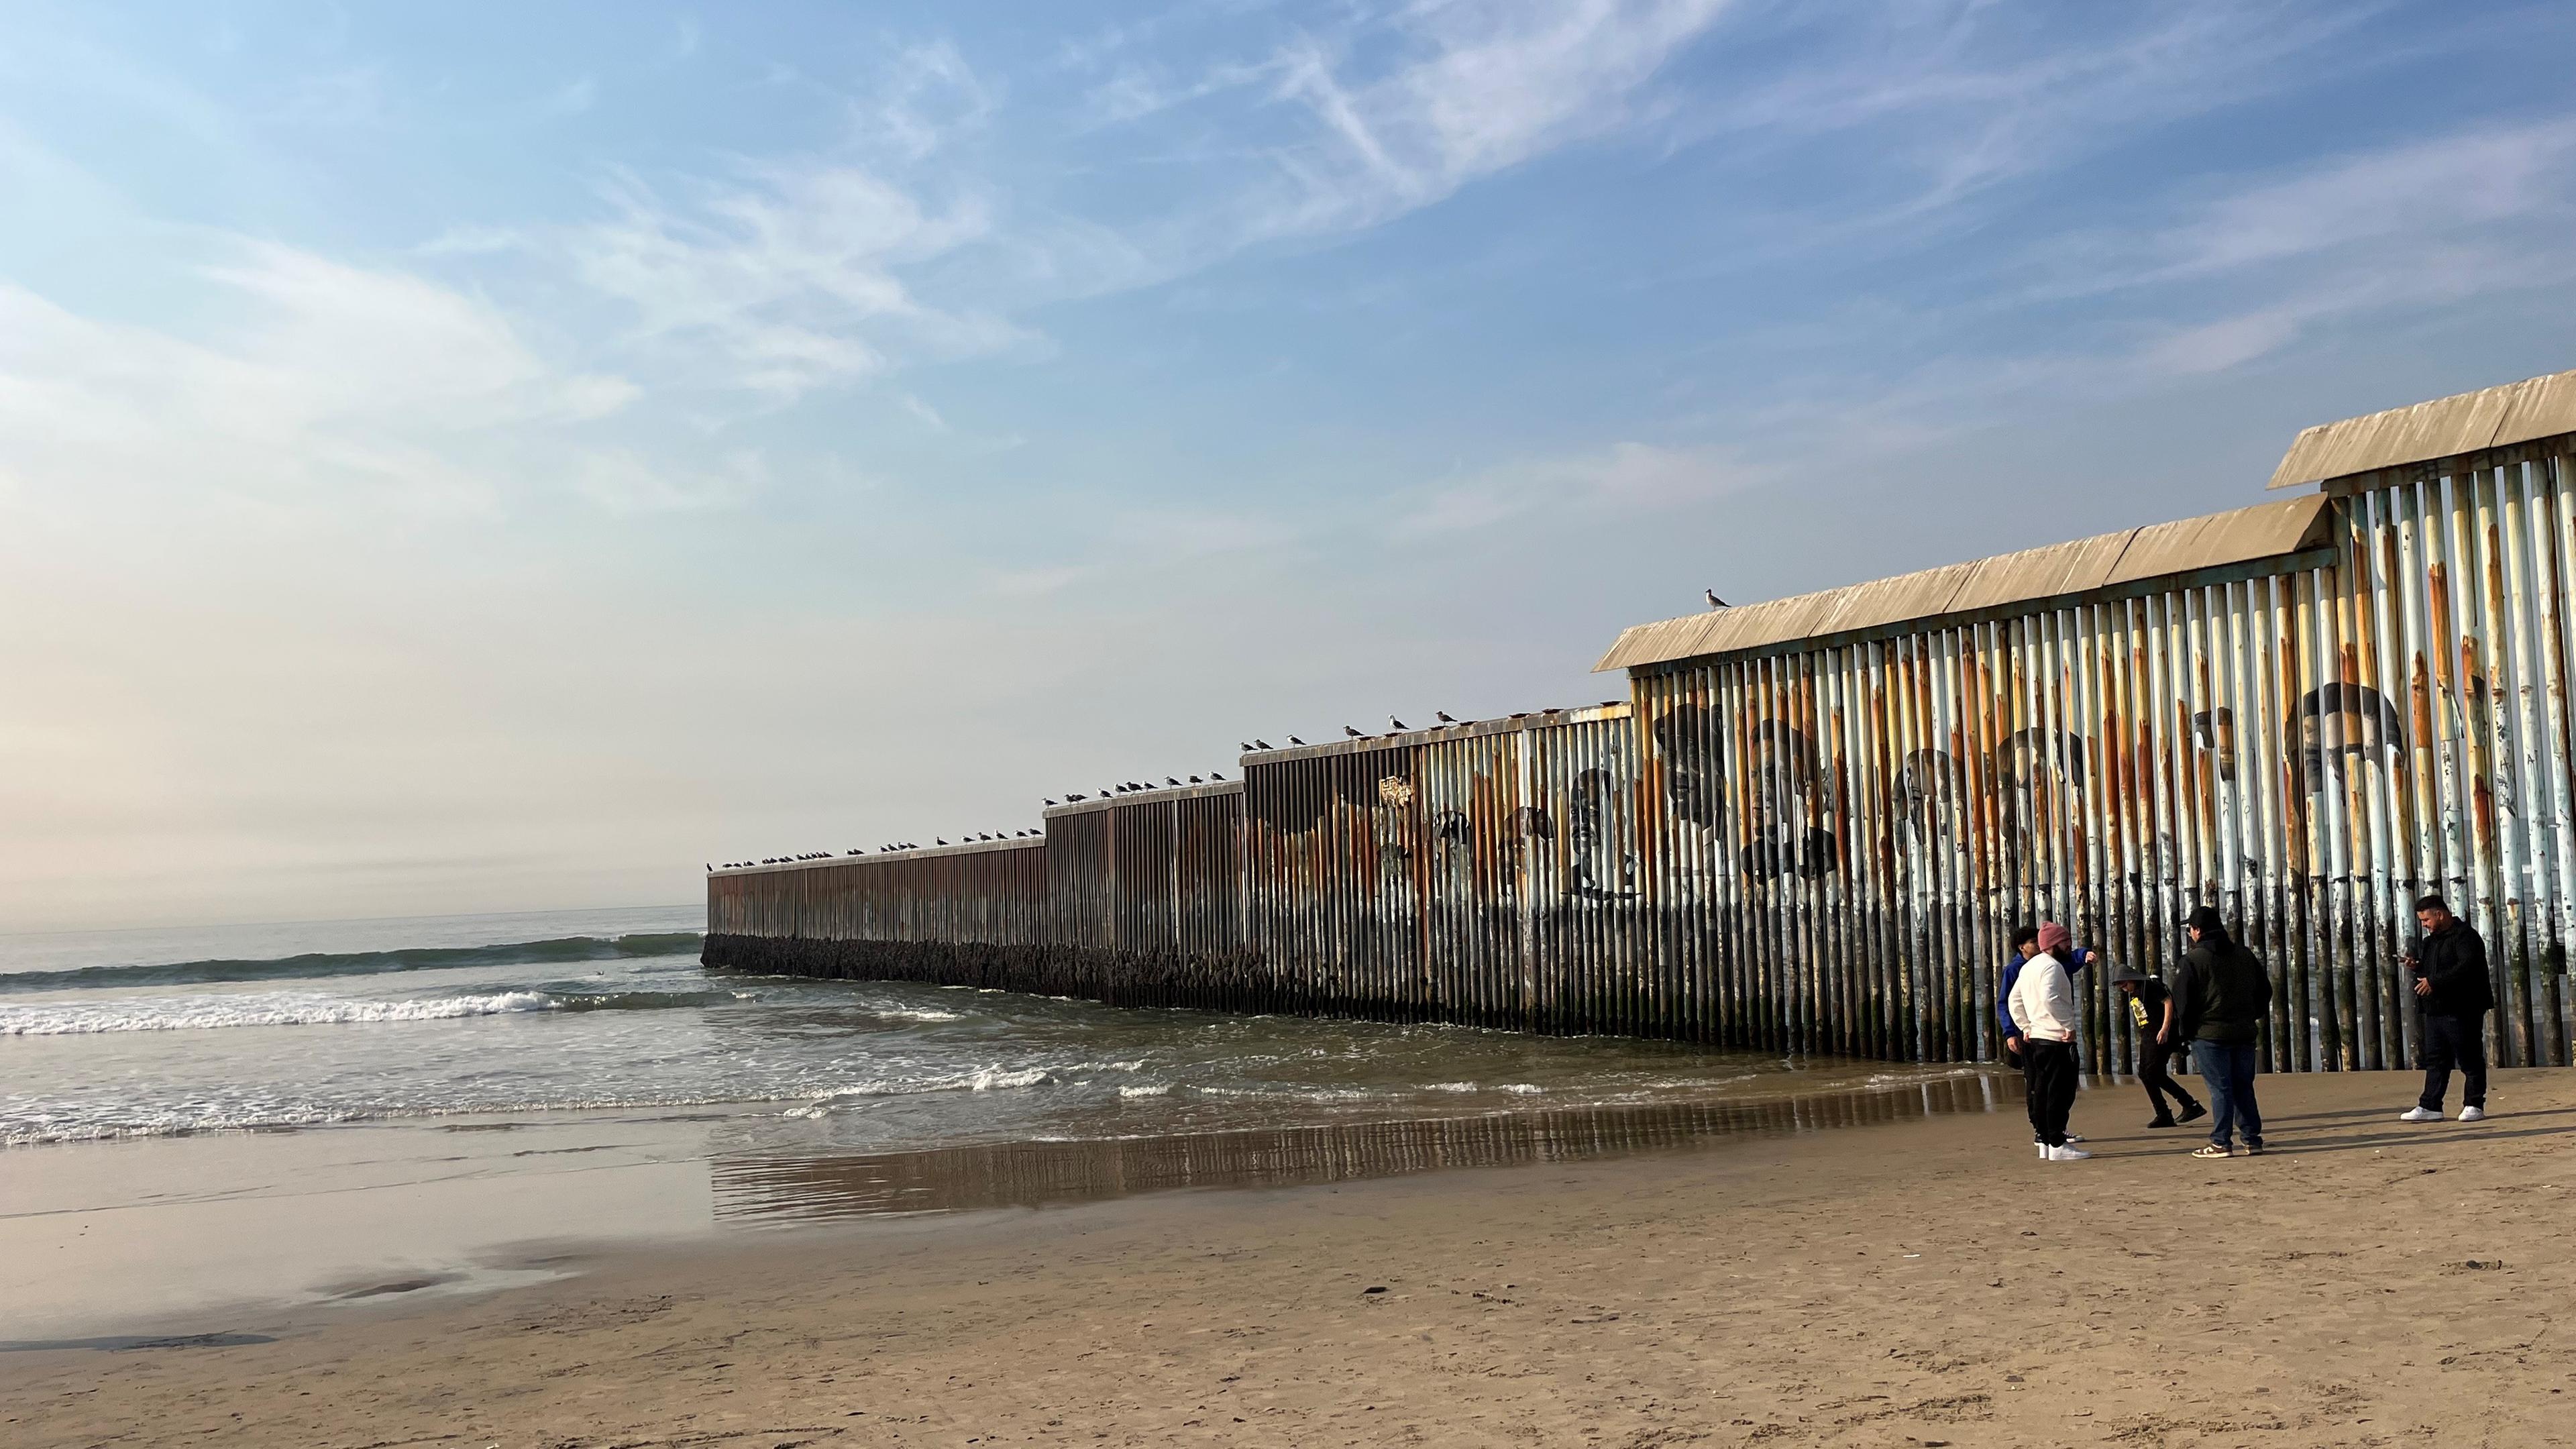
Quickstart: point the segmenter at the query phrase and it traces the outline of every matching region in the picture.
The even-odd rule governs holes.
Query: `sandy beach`
[[[207,1326],[206,1339],[13,1347],[0,1362],[0,1438],[13,1445],[168,1444],[605,1446],[1008,1443],[2069,1445],[2550,1444],[2576,1441],[2576,1346],[2555,1329],[2576,1298],[2566,1232],[2576,1191],[2576,1076],[2509,1071],[2484,1125],[2401,1126],[2412,1079],[2385,1074],[2264,1078],[2276,1150],[2265,1158],[2193,1162],[2174,1133],[2146,1133],[2133,1087],[2095,1087],[2076,1112],[2098,1155],[2083,1164],[2040,1164],[2010,1113],[1945,1115],[1800,1133],[1753,1133],[1603,1160],[1441,1171],[1284,1189],[1155,1193],[1065,1206],[880,1220],[605,1257],[575,1277],[469,1298],[304,1310]]]

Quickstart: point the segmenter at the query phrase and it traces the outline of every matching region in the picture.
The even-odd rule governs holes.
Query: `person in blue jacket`
[[[2022,1052],[2023,1040],[2006,1004],[2024,965],[2034,951],[2039,931],[2036,925],[2024,925],[2015,929],[2010,940],[2012,953],[2006,962],[1994,1000],[1994,1009],[2008,1058],[2018,1065]],[[2071,980],[2091,963],[2093,953],[2083,948],[2070,948],[2060,956]],[[2083,1139],[2070,1133],[2068,1140],[2077,1143]]]

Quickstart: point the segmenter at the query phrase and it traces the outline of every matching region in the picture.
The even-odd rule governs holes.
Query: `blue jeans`
[[[2230,1147],[2240,1119],[2246,1143],[2251,1146],[2262,1142],[2262,1120],[2255,1092],[2257,1053],[2255,1044],[2235,1044],[2198,1040],[2192,1042],[2193,1062],[2208,1088],[2212,1118],[2210,1141],[2221,1148]]]

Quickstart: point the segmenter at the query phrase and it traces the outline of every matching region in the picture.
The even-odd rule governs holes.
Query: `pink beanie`
[[[2039,927],[2036,944],[2041,952],[2058,957],[2071,943],[2070,933],[2064,925],[2048,921]]]

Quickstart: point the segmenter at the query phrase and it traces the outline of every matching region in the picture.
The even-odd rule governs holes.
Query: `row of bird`
[[[754,861],[730,862],[720,866],[706,862],[706,870],[747,868],[755,866],[799,863],[837,858],[830,852],[811,852],[781,857],[765,858]],[[1019,830],[998,834],[983,832],[962,835],[956,845],[1041,837],[1043,832],[1036,830]],[[885,843],[876,848],[876,853],[891,853],[925,848],[916,843]],[[843,854],[854,857],[872,853],[863,849],[851,849]],[[944,847],[953,844],[942,837],[934,837],[934,846]]]
[[[1144,782],[1126,782],[1102,789],[1096,796],[1082,792],[1069,792],[1061,799],[1045,798],[1044,805],[1051,807],[1061,804],[1073,804],[1096,798],[1107,799],[1113,796],[1149,792],[1159,789],[1179,788],[1224,782],[1226,777],[1219,771],[1210,770],[1208,778],[1193,774],[1184,780],[1169,775],[1160,787]]]
[[[1239,750],[1244,753],[1266,752],[1281,748],[1261,739],[1239,742]],[[1444,711],[1435,711],[1437,726],[1446,726],[1464,723],[1471,724],[1476,721],[1461,721]],[[1406,732],[1412,728],[1399,718],[1389,715],[1390,733]],[[1347,724],[1342,728],[1346,738],[1355,739],[1371,738],[1368,733]],[[1309,743],[1292,734],[1287,737],[1287,748],[1307,747]]]
[[[1156,790],[1224,782],[1224,773],[1212,770],[1207,777],[1192,775],[1185,780],[1168,775],[1161,786],[1133,780],[1104,788],[1097,793],[1069,792],[1060,799],[1048,798],[1043,802],[1049,807]],[[834,858],[829,851],[730,863],[720,867],[709,863],[706,869],[732,869]],[[988,833],[961,836],[960,844],[1040,837],[1041,831],[1023,830],[998,836]],[[1239,742],[1241,753],[1267,752],[1279,748],[1262,739]],[[925,848],[915,843],[895,843],[877,846],[877,853],[892,853]],[[1444,711],[1434,711],[1439,727],[1476,722],[1461,721]],[[1400,718],[1389,715],[1390,733],[1407,732],[1410,728]],[[1359,739],[1371,736],[1347,724],[1342,728],[1346,738]],[[1288,747],[1306,747],[1307,742],[1294,735],[1287,736]],[[845,853],[856,857],[870,852],[854,849]],[[951,842],[935,837],[935,846],[948,846]]]

